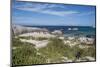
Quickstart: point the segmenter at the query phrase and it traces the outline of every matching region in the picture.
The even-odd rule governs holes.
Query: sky
[[[35,26],[40,25],[49,25],[64,26],[70,25],[73,26],[71,25],[76,26],[95,26],[95,6],[88,6],[84,5],[86,6],[80,5],[64,4],[47,3],[31,2],[26,2],[16,1],[14,0],[12,3],[12,22],[13,24],[28,25],[34,25],[32,26],[37,25]]]

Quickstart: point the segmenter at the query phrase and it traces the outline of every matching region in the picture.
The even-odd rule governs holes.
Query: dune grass
[[[58,38],[52,38],[48,39],[49,41],[49,42],[46,47],[41,48],[37,49],[36,49],[34,44],[29,43],[25,42],[21,42],[20,39],[21,38],[12,38],[12,47],[16,47],[16,49],[12,49],[12,64],[15,65],[25,65],[36,64],[40,64],[53,63],[57,63],[64,62],[61,60],[65,60],[61,57],[63,57],[67,58],[73,61],[76,61],[74,60],[78,58],[76,58],[76,53],[78,52],[82,53],[80,54],[80,58],[82,58],[86,56],[94,57],[95,59],[95,48],[96,47],[92,46],[88,48],[84,48],[82,49],[78,47],[80,46],[76,45],[74,47],[70,47],[68,44],[64,44],[63,40],[62,40]]]
[[[37,54],[38,50],[37,52],[36,47],[35,49],[33,44],[20,42],[21,41],[17,39],[13,39],[13,44],[12,42],[13,46],[13,47],[17,47],[17,48],[12,50],[12,64],[15,65],[24,65],[37,64],[42,64],[46,63],[46,58],[43,56]]]

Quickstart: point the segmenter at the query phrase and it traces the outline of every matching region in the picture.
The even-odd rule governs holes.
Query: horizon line
[[[97,26],[93,25],[31,25],[19,24],[14,24],[16,25],[27,26],[82,26],[93,27],[95,28]]]

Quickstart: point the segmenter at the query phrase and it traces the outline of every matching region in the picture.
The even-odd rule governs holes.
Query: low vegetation
[[[11,64],[16,65],[24,65],[37,64],[42,64],[46,63],[46,58],[42,56],[37,54],[38,51],[35,49],[33,44],[20,42],[21,41],[17,39],[13,39],[13,43],[12,43],[14,48],[15,46],[16,48],[17,49],[13,49],[12,52],[12,61],[13,63]]]
[[[76,62],[74,61],[77,60],[76,56],[77,52],[80,52],[80,54],[79,58],[84,58],[86,56],[94,57],[95,59],[95,48],[96,47],[92,46],[88,48],[84,48],[82,49],[78,47],[80,46],[76,45],[74,47],[70,47],[68,44],[64,44],[63,40],[57,38],[53,38],[47,39],[50,41],[47,46],[42,48],[36,49],[34,44],[29,43],[25,42],[21,42],[20,39],[21,38],[26,39],[31,39],[27,37],[28,38],[23,37],[19,37],[19,38],[13,38],[12,41],[12,47],[16,49],[12,49],[12,61],[13,65],[25,65],[38,64],[53,63],[59,63],[64,61],[61,61],[66,59],[62,58],[63,57],[67,58],[66,63],[68,59],[69,60],[72,60],[72,62]],[[39,38],[36,40],[45,40],[45,38]],[[34,39],[33,37],[32,39]]]

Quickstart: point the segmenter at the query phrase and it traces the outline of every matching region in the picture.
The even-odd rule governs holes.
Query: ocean
[[[31,27],[43,28],[47,29],[51,32],[55,30],[61,30],[63,32],[64,36],[85,36],[89,35],[93,36],[91,35],[95,36],[95,33],[96,29],[91,26],[30,26]],[[28,26],[28,27],[29,27],[29,26]]]

